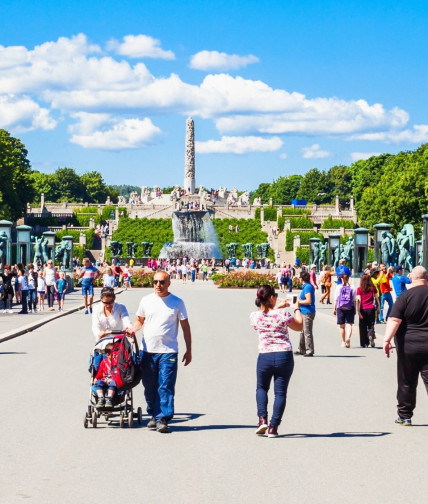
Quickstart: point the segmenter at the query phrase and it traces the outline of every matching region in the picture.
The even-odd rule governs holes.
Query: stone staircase
[[[270,246],[274,251],[275,258],[276,258],[275,262],[282,264],[282,263],[294,265],[295,261],[295,256],[294,252],[289,252],[285,251],[285,232],[281,231],[277,236],[273,236],[272,232],[272,228],[276,227],[276,222],[264,221],[262,226],[262,230],[267,233],[268,237],[268,241]]]

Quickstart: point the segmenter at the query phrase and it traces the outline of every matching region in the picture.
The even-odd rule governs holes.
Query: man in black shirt
[[[383,346],[385,354],[388,358],[392,350],[391,341],[394,336],[397,353],[397,370],[398,388],[397,392],[398,408],[398,416],[396,423],[411,427],[411,420],[416,403],[416,390],[420,373],[428,393],[428,294],[427,271],[421,266],[416,266],[409,275],[411,282],[411,287],[408,291],[404,292],[397,298],[387,322]]]

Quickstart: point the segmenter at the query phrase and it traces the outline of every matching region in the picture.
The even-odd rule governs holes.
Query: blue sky
[[[325,169],[379,153],[411,150],[428,141],[428,45],[427,41],[428,1],[370,1],[204,1],[120,1],[1,0],[2,14],[0,21],[0,125],[25,143],[33,168],[47,173],[68,165],[80,173],[99,170],[108,184],[133,184],[143,186],[183,184],[185,121],[190,114],[195,121],[197,186],[255,189],[260,182],[270,182],[282,175],[302,174],[314,167]]]

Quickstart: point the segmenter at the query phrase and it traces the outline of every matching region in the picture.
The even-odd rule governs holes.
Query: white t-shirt
[[[123,305],[115,302],[110,316],[106,317],[104,310],[104,306],[101,301],[97,306],[94,307],[94,311],[92,317],[92,331],[97,341],[100,332],[111,330],[121,330],[132,326],[126,307]]]
[[[50,286],[54,285],[56,280],[55,269],[53,268],[46,267],[44,271],[46,284],[48,286]]]
[[[152,353],[178,353],[178,331],[179,321],[184,320],[188,318],[186,309],[183,300],[170,293],[165,297],[161,297],[154,293],[147,296],[143,297],[139,305],[136,315],[145,319],[143,327],[144,332],[142,344],[143,350]]]

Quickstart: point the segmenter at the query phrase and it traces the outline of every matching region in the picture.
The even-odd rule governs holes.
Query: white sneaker
[[[3,313],[7,313],[7,310],[5,309],[1,312]]]
[[[341,345],[342,347],[346,347],[346,343],[344,342],[342,342]]]
[[[8,313],[13,313],[13,311],[14,310],[10,309],[9,308]]]

